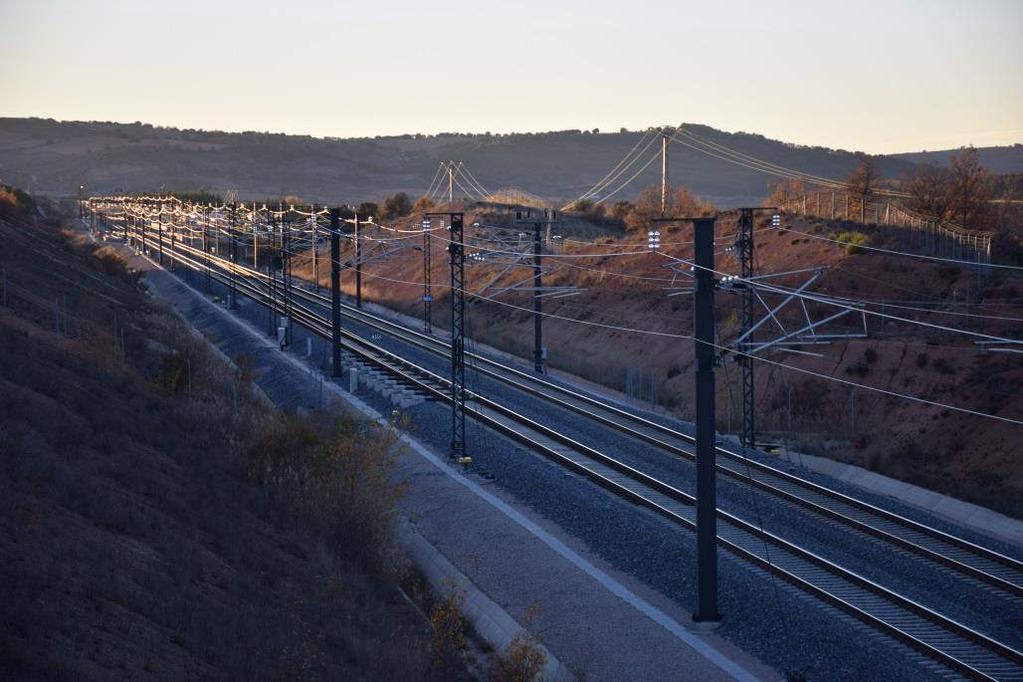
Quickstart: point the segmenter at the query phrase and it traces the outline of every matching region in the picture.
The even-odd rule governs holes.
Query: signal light
[[[780,225],[780,216],[779,214],[776,214],[772,215],[771,223],[772,227],[779,227]]]

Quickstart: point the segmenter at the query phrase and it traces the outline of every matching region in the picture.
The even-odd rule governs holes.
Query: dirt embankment
[[[431,666],[429,628],[397,591],[394,578],[328,532],[332,518],[317,524],[268,481],[254,481],[248,466],[255,462],[278,477],[303,470],[271,457],[303,430],[267,431],[265,426],[282,418],[249,390],[248,377],[227,367],[175,317],[147,298],[119,257],[60,233],[57,223],[32,216],[0,216],[4,278],[0,314],[0,611],[0,677],[7,679],[199,679],[448,679]],[[259,433],[263,459],[248,456]]]
[[[891,317],[1023,339],[1023,278],[1013,273],[985,272],[845,246],[828,241],[859,232],[870,246],[900,250],[913,247],[898,230],[845,223],[807,222],[786,216],[781,230],[758,222],[756,235],[757,273],[803,271],[768,283],[794,288],[813,274],[806,269],[823,268],[809,292],[868,302],[865,314],[855,310],[816,331],[822,335],[867,335],[862,338],[831,338],[766,353],[756,367],[758,429],[770,442],[786,442],[805,451],[848,461],[1023,518],[1023,466],[1018,459],[1021,427],[899,397],[897,393],[1017,420],[1023,418],[1023,364],[1018,353],[986,352],[976,337],[896,320]],[[544,286],[579,287],[546,297],[544,331],[550,366],[596,381],[691,419],[693,375],[692,323],[689,268],[678,260],[692,257],[690,227],[662,228],[663,255],[647,252],[645,232],[576,241],[567,231],[554,250],[574,258],[548,258]],[[466,215],[466,235],[484,248],[496,248],[481,238],[501,235],[507,241],[484,261],[468,260],[468,289],[476,294],[468,315],[474,339],[527,358],[532,356],[532,306],[529,291],[505,290],[529,278],[529,259],[508,267],[530,244],[507,213],[471,211]],[[363,296],[410,315],[422,316],[422,252],[408,249],[368,262],[363,271]],[[805,309],[796,300],[779,309],[758,331],[755,340],[766,341],[806,324],[839,312],[841,308],[808,301]],[[718,428],[735,433],[739,427],[740,368],[726,352],[718,372]],[[433,321],[435,326],[446,329],[449,281],[446,232],[432,240]],[[718,340],[725,346],[737,336],[740,320],[738,294],[720,291],[716,313]],[[717,269],[724,274],[739,272],[730,249],[736,228],[735,214],[725,213],[717,223]],[[757,321],[783,300],[782,295],[766,293],[754,312]],[[392,250],[399,241],[371,247],[370,254]],[[353,294],[353,278],[344,274],[343,290]],[[310,276],[309,264],[300,258],[296,271]],[[406,239],[408,246],[421,246],[421,236]],[[413,229],[412,219],[397,226]]]

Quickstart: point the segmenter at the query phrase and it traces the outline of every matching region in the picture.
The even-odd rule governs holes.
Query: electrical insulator
[[[655,251],[659,250],[660,246],[660,232],[657,230],[653,230],[648,232],[648,246],[651,251]]]

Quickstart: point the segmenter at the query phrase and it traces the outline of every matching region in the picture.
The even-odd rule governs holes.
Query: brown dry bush
[[[464,669],[464,662],[468,646],[466,636],[468,626],[461,611],[464,594],[453,587],[447,595],[436,600],[430,614],[430,621],[433,632],[430,648],[434,669],[442,674],[456,672]]]
[[[533,682],[539,679],[544,670],[546,658],[538,639],[529,629],[532,625],[537,615],[536,607],[531,607],[526,614],[525,628],[515,636],[504,652],[495,657],[489,676],[490,682]]]
[[[321,527],[332,540],[339,554],[380,568],[393,550],[393,527],[397,503],[406,490],[405,482],[395,482],[393,473],[398,451],[398,436],[395,429],[352,417],[318,414],[310,417],[288,415],[264,425],[247,451],[247,463],[252,476],[281,496],[298,512]]]

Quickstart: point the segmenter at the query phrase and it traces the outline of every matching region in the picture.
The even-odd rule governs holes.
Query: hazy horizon
[[[394,132],[396,133],[343,136],[325,134],[321,135],[298,131],[294,132],[274,130],[234,129],[186,127],[148,121],[64,119],[49,116],[33,115],[21,117],[12,117],[0,116],[0,118],[23,118],[45,120],[51,119],[61,123],[70,123],[128,125],[142,124],[162,128],[178,130],[187,130],[191,129],[208,133],[241,134],[245,133],[274,134],[281,134],[289,136],[307,136],[313,139],[388,139],[420,134],[434,136],[449,134],[470,135],[537,135],[577,130],[583,133],[590,133],[595,129],[589,128],[573,127],[558,129],[518,130],[505,132],[495,131],[467,131],[455,130]],[[904,149],[877,154],[886,155],[911,154],[915,153],[945,151],[973,146],[980,148],[985,147],[1010,147],[1023,144],[1023,129],[1017,141],[1009,141],[997,144],[975,144],[969,143],[947,147],[937,147],[918,149]],[[705,122],[688,122],[684,125],[698,125],[713,128],[723,133],[761,135],[768,139],[784,143],[792,141],[775,138],[756,130],[726,130]],[[864,150],[840,148],[821,143],[799,143],[803,146],[830,148],[837,151],[860,152]],[[665,123],[626,129],[626,133],[640,133],[650,128],[676,124]],[[598,129],[600,134],[621,134],[623,126],[606,129]]]
[[[534,132],[566,129],[637,130],[655,123],[699,122],[725,131],[745,131],[792,143],[882,153],[1013,144],[1023,140],[1023,90],[1018,82],[1023,50],[1015,35],[1023,20],[1023,3],[1000,0],[974,3],[912,0],[897,3],[863,2],[855,13],[802,1],[781,8],[737,1],[723,6],[656,1],[640,7],[607,2],[544,4],[528,0],[495,8],[457,1],[427,7],[404,2],[343,8],[318,0],[276,4],[184,0],[171,7],[89,0],[77,3],[9,1],[0,10],[4,24],[16,28],[0,48],[0,74],[9,86],[0,116],[128,122],[234,132],[253,130],[345,138],[445,132]]]

